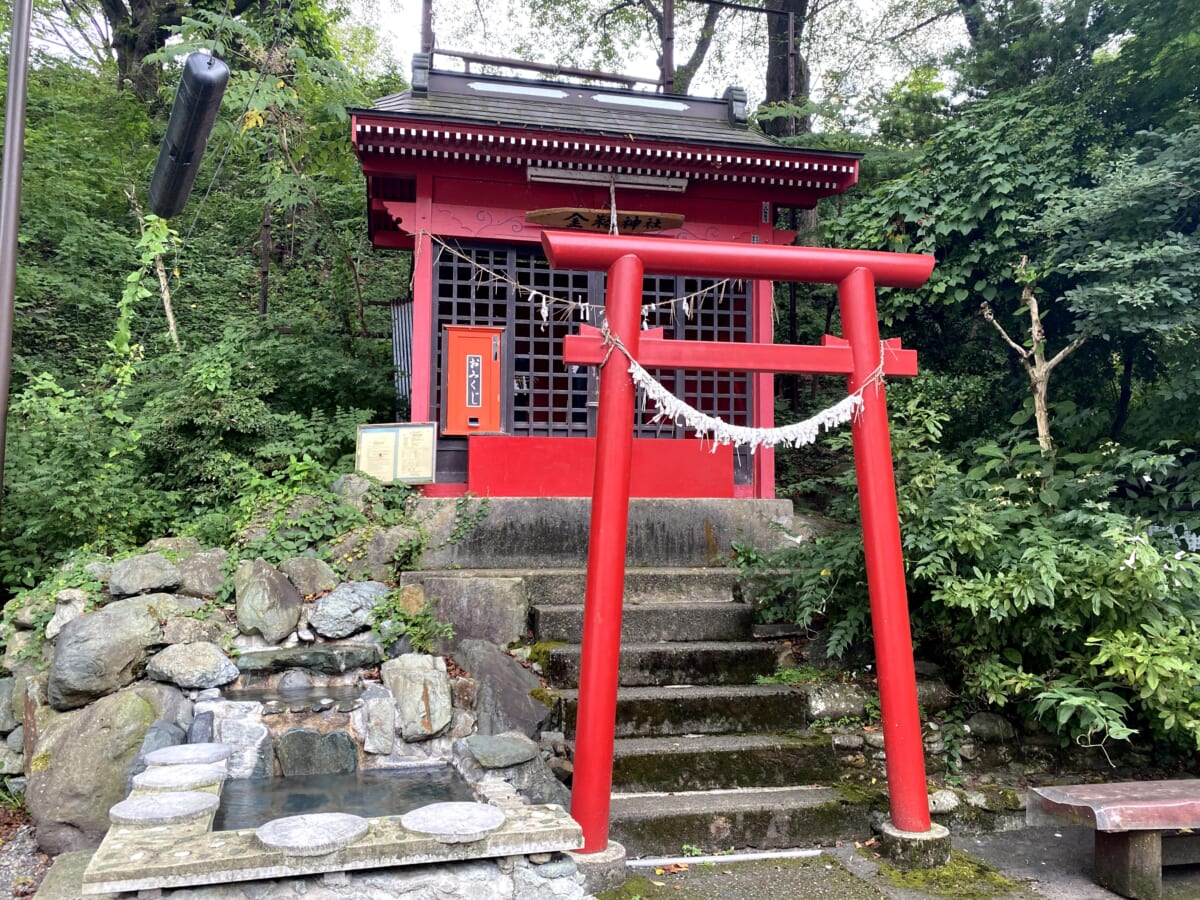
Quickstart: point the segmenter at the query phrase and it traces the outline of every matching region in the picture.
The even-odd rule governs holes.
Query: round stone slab
[[[145,762],[148,767],[179,765],[197,765],[217,763],[225,761],[230,757],[233,748],[228,745],[220,743],[198,743],[194,744],[181,744],[157,749],[146,755]]]
[[[116,804],[110,810],[110,821],[116,825],[152,826],[184,823],[200,819],[215,812],[219,804],[219,797],[214,793],[186,791],[132,797]]]
[[[282,851],[285,855],[300,857],[325,855],[341,849],[364,835],[370,826],[365,818],[343,813],[325,813],[293,816],[271,821],[256,829],[256,837],[264,847]]]
[[[177,765],[150,767],[132,778],[132,784],[134,788],[157,791],[188,791],[200,788],[220,785],[226,777],[226,764],[222,763],[201,765]]]
[[[466,802],[443,802],[424,806],[401,816],[400,823],[406,830],[429,835],[441,843],[464,843],[479,840],[502,825],[507,817],[501,809],[487,804]]]

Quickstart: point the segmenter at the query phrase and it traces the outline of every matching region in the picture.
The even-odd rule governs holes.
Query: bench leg
[[[1162,896],[1162,859],[1161,834],[1155,831],[1111,832],[1095,831],[1095,857],[1096,879],[1099,884],[1123,896],[1140,900],[1159,900]]]

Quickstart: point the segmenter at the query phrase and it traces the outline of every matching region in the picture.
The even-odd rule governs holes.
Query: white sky
[[[813,96],[837,92],[858,96],[895,83],[926,53],[942,54],[966,40],[961,18],[954,16],[921,31],[918,37],[896,42],[889,38],[929,16],[929,3],[919,0],[834,0],[809,30],[805,50],[814,69]],[[502,56],[513,56],[512,44],[526,36],[511,8],[517,0],[434,0],[435,28],[437,47]],[[731,29],[759,27],[765,16],[732,16],[727,12],[722,20],[730,48],[721,60],[714,51],[692,85],[692,94],[720,95],[728,84],[740,84],[748,90],[753,103],[762,98],[765,60],[760,52],[738,52],[754,43],[751,37],[730,33]],[[420,48],[421,0],[375,0],[382,43],[409,76],[412,54]],[[627,59],[623,74],[658,77],[654,53],[646,48]],[[677,64],[690,49],[690,41],[682,34],[677,45]],[[550,48],[537,62],[555,62]],[[442,57],[436,64],[451,67],[454,61]]]

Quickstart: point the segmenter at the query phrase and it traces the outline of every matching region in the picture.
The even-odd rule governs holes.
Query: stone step
[[[621,650],[619,683],[624,686],[648,686],[674,684],[714,685],[719,684],[751,684],[757,676],[773,672],[775,665],[775,652],[771,644],[751,642],[659,642],[625,644]],[[556,688],[573,688],[578,686],[582,648],[578,644],[554,648],[549,655],[546,677]]]
[[[621,689],[618,693],[616,715],[616,738],[655,737],[675,735],[790,731],[802,729],[809,720],[809,699],[806,691],[781,685],[758,685],[634,687]],[[556,706],[556,727],[573,739],[578,705],[578,689],[560,692]]]
[[[586,569],[581,567],[557,567],[540,569],[522,568],[474,568],[408,571],[401,574],[401,584],[444,585],[457,582],[475,589],[489,582],[506,583],[518,578],[524,594],[531,603],[541,606],[582,604],[586,591]],[[624,601],[626,605],[646,603],[694,602],[729,602],[737,597],[738,572],[727,568],[669,567],[642,567],[627,570],[624,585]]]
[[[627,601],[623,608],[621,635],[623,641],[655,642],[744,641],[753,639],[754,608],[746,603],[631,603]],[[533,629],[537,640],[576,643],[582,640],[584,613],[584,604],[533,606]]]
[[[739,574],[736,570],[722,567],[656,567],[627,568],[624,583],[624,601],[626,605],[651,602],[658,603],[681,602],[728,602],[736,598]],[[524,576],[532,602],[538,605],[582,605],[586,588],[586,568],[530,570]]]
[[[614,742],[613,789],[622,792],[659,791],[663,792],[696,791],[734,788],[775,787],[833,781],[840,774],[840,767],[827,734],[765,735],[695,735],[668,737],[619,739]]]
[[[422,556],[422,567],[428,569],[585,566],[591,526],[591,498],[463,498],[420,498],[413,515],[428,537]],[[719,566],[730,558],[735,541],[769,551],[788,541],[780,524],[794,533],[813,533],[814,523],[793,514],[790,500],[732,499],[632,498],[629,504],[627,563],[631,566]]]
[[[630,856],[680,856],[685,845],[710,853],[745,848],[764,850],[831,844],[840,841],[865,840],[871,836],[868,804],[861,799],[829,787],[793,786],[784,788],[674,793],[615,794],[612,799],[610,837],[624,846]],[[798,885],[796,896],[803,896],[803,889]]]

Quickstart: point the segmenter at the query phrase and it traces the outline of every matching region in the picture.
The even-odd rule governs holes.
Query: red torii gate
[[[885,393],[879,374],[916,375],[916,354],[888,341],[886,358],[879,338],[875,286],[915,288],[927,281],[935,262],[931,256],[820,248],[775,246],[545,231],[541,240],[552,267],[607,270],[606,322],[610,333],[643,368],[712,368],[726,370],[847,374],[850,393],[866,387],[852,429],[879,686],[892,826],[902,832],[925,833],[931,829]],[[601,372],[571,813],[584,830],[584,853],[599,853],[608,847],[614,736],[626,548],[635,389],[627,368],[619,358]],[[723,278],[745,278],[837,284],[844,339],[825,337],[822,347],[664,340],[660,333],[640,331],[642,285],[644,272]],[[612,349],[597,331],[565,338],[564,362],[593,365],[602,363]]]

